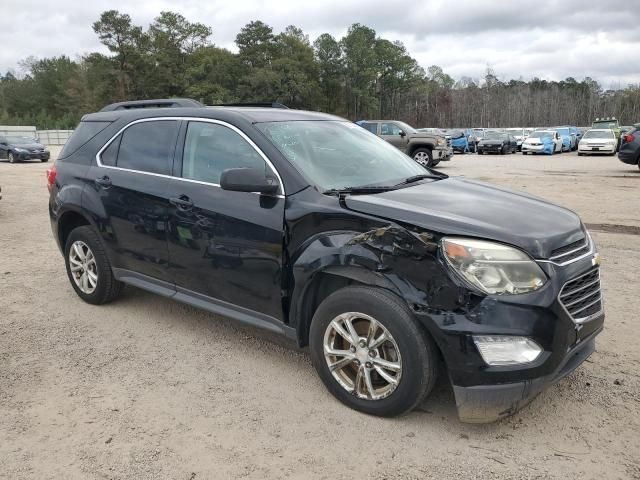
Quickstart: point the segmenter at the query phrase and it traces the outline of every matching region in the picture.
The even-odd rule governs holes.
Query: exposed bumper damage
[[[551,375],[521,382],[493,385],[482,385],[467,387],[453,386],[457,409],[460,420],[467,423],[490,423],[514,414],[532,401],[540,393],[549,386],[563,378],[574,370],[592,354],[595,349],[595,333],[590,340],[582,343],[571,352],[557,370]]]

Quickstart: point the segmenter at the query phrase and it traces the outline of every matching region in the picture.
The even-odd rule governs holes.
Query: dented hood
[[[553,250],[582,239],[584,235],[580,218],[574,212],[536,197],[483,183],[462,178],[449,178],[442,180],[423,183],[410,187],[377,194],[347,196],[345,200],[347,207],[352,210],[424,228],[433,232],[450,235],[477,237],[499,241],[517,246],[536,258],[548,258]]]

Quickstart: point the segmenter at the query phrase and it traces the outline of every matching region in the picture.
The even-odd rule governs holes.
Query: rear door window
[[[377,123],[374,123],[365,122],[361,123],[361,127],[362,127],[374,134],[377,134]]]
[[[108,165],[116,158],[115,165],[119,168],[134,170],[141,172],[170,175],[179,127],[179,122],[175,120],[157,120],[141,122],[130,126],[117,138],[113,141],[100,157],[103,164]],[[115,153],[115,143],[119,143],[119,150]]]

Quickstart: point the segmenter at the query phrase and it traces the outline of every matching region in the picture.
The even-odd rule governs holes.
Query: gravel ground
[[[444,381],[420,409],[399,419],[380,419],[357,413],[341,405],[328,393],[314,373],[307,354],[265,336],[199,310],[129,287],[120,300],[103,308],[84,304],[76,295],[66,279],[63,262],[50,231],[46,207],[45,164],[0,164],[0,338],[0,478],[146,478],[197,479],[220,478],[369,478],[373,479],[512,478],[640,478],[640,369],[638,305],[640,218],[639,212],[640,171],[611,157],[578,157],[574,153],[545,157],[503,156],[457,155],[440,170],[528,191],[576,210],[590,226],[603,258],[602,274],[607,316],[605,331],[598,338],[597,352],[580,369],[546,391],[517,415],[495,424],[479,426],[462,424],[457,420],[451,387]]]

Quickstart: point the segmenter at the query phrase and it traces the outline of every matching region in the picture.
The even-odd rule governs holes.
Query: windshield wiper
[[[449,177],[444,174],[421,174],[406,178],[405,180],[397,184],[395,186],[409,184],[425,179],[430,179],[439,180],[444,179]]]
[[[327,194],[339,194],[370,194],[386,192],[386,191],[393,190],[396,186],[364,186],[360,187],[348,187],[337,189],[336,188],[326,190],[322,193]]]

